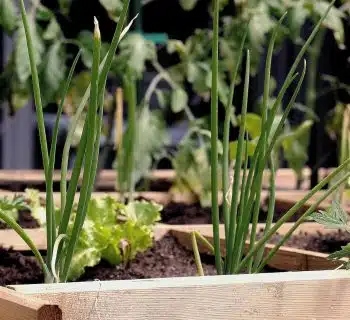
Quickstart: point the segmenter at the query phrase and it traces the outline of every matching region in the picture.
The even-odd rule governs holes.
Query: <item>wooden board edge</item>
[[[111,281],[100,281],[80,283],[15,286],[12,287],[19,292],[48,300],[52,303],[59,304],[63,312],[63,318],[69,320],[81,320],[85,319],[94,320],[102,319],[107,320],[134,320],[138,319],[153,320],[180,319],[203,320],[219,319],[223,320],[240,319],[283,319],[287,320],[296,319],[328,319],[343,320],[348,319],[348,306],[350,302],[350,274],[346,271],[333,271],[301,272],[224,276],[197,277],[162,279]]]
[[[62,320],[62,311],[56,303],[54,304],[48,301],[26,295],[17,291],[8,289],[9,288],[0,287],[0,318],[8,320],[50,320],[48,319],[57,320]]]

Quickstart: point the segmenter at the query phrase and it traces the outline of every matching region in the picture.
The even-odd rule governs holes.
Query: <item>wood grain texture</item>
[[[0,287],[0,320],[62,320],[62,313],[58,305],[44,300],[26,295],[15,291]]]
[[[281,247],[269,264],[269,266],[280,270],[292,271],[315,270],[321,270],[334,269],[340,265],[344,261],[332,261],[328,260],[328,254],[286,247]],[[192,251],[191,234],[192,231],[198,231],[210,241],[212,241],[212,225],[174,225],[158,224],[154,231],[156,241],[161,238],[170,231],[175,236],[182,245]],[[11,247],[16,250],[21,251],[26,251],[30,249],[24,242],[13,230],[0,230],[0,246],[7,248]],[[28,232],[39,250],[46,250],[46,234],[45,229],[27,229]],[[302,231],[311,234],[317,234],[318,232],[327,233],[333,230],[327,229],[316,223],[303,223],[294,233]],[[286,223],[280,228],[279,233],[283,235],[293,226],[293,223]],[[220,227],[221,243],[221,247],[223,254],[225,253],[224,236],[224,228],[222,224]],[[198,243],[200,252],[203,253],[209,253],[206,247]],[[266,246],[265,255],[275,246],[268,243]],[[264,224],[258,224],[258,230],[264,227]],[[246,243],[246,251],[249,246],[249,240]]]
[[[279,270],[292,271],[332,270],[341,265],[346,259],[338,261],[332,261],[327,258],[328,254],[282,246],[276,253],[269,263],[268,265]],[[213,243],[213,239],[212,226],[208,225],[194,225],[192,226],[180,226],[182,227],[173,226],[171,233],[178,239],[180,244],[192,251],[191,232],[196,230],[212,243]],[[297,233],[300,231],[306,231],[309,233],[315,233],[321,230],[326,230],[322,227],[314,223],[305,223],[294,232]],[[221,249],[223,256],[225,253],[224,226],[220,226]],[[286,223],[279,231],[280,234],[284,234],[292,227],[293,223]],[[198,241],[198,246],[201,253],[211,254],[210,253],[207,248]],[[274,244],[266,244],[264,255],[265,256],[274,248]],[[250,242],[246,240],[245,252],[248,251]],[[263,224],[259,224],[258,229],[263,228]]]
[[[8,184],[12,183],[17,184],[22,184],[39,185],[45,183],[45,176],[43,170],[0,170],[0,184]],[[282,168],[277,171],[276,180],[276,185],[278,189],[295,189],[297,184],[296,174],[290,169],[286,169]],[[102,170],[97,182],[97,187],[114,191],[117,174],[115,170],[110,170]],[[174,170],[152,170],[147,177],[151,180],[161,180],[172,181],[176,178],[176,174]],[[308,168],[303,169],[303,175],[304,179],[301,185],[301,189],[308,189],[310,185],[309,179],[312,171]],[[266,187],[269,185],[269,171],[266,169],[263,179],[263,186]],[[54,170],[53,182],[59,182],[61,179],[60,170]],[[70,179],[71,173],[69,170],[67,177],[68,181]],[[323,170],[321,175],[324,175],[325,170]]]
[[[114,281],[64,284],[18,286],[13,287],[20,292],[48,300],[52,303],[59,304],[63,312],[63,320],[161,320],[176,319],[183,320],[188,319],[195,320],[270,319],[299,320],[312,319],[319,320],[324,319],[349,320],[350,286],[350,273],[346,271],[323,271],[321,272],[305,272],[226,276],[198,277],[126,281]]]

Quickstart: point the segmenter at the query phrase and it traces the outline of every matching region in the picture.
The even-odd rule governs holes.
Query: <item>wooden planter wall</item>
[[[17,292],[6,290],[7,298],[0,299],[0,310],[7,320],[32,320],[36,319],[45,320],[156,320],[180,319],[203,320],[261,319],[278,320],[282,319],[287,320],[324,319],[349,320],[350,286],[350,273],[346,271],[322,271],[320,272],[307,272],[227,276],[198,277],[125,281],[110,281],[61,284],[14,286],[10,288]],[[12,317],[7,307],[13,296],[17,298],[18,293],[25,296],[22,302],[16,302],[18,306],[38,304],[36,299],[40,299],[40,304],[51,308],[51,313],[39,316],[38,312],[32,314],[32,308],[26,311],[23,307],[23,312]]]

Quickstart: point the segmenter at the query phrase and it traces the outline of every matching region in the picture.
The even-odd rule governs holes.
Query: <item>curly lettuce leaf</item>
[[[160,211],[162,207],[156,204],[145,201],[138,201],[132,202],[125,206],[108,196],[101,199],[94,199],[90,200],[87,211],[87,214],[80,237],[76,246],[69,273],[69,280],[74,280],[79,278],[84,272],[86,267],[91,267],[96,265],[103,259],[114,265],[127,262],[135,257],[138,252],[142,252],[149,248],[152,244],[153,236],[153,231],[152,227],[156,222],[160,220]],[[69,226],[68,236],[70,234],[73,226],[73,219]]]

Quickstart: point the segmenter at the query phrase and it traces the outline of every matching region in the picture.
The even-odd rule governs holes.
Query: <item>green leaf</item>
[[[254,139],[260,136],[261,132],[261,122],[262,122],[261,118],[258,114],[252,113],[247,113],[246,116],[246,130],[252,139]],[[240,125],[241,121],[241,117],[240,114],[237,118],[237,125]]]
[[[307,150],[308,146],[308,136],[314,121],[307,120],[300,125],[294,129],[279,137],[277,143],[279,144],[281,143],[285,157],[288,162],[289,167],[293,169],[297,174],[297,175],[301,174],[303,168],[308,158],[308,154]]]
[[[230,160],[235,160],[237,155],[238,141],[234,141],[229,143],[229,150]],[[256,143],[255,143],[252,141],[248,141],[247,149],[248,153],[248,157],[252,157],[254,153],[256,147]],[[243,149],[243,158],[245,153]]]
[[[117,19],[122,11],[123,7],[123,1],[121,0],[99,0],[101,5],[103,6],[108,13],[111,19],[115,21],[117,21]]]
[[[117,264],[128,261],[134,258],[138,252],[142,252],[152,245],[153,233],[152,228],[154,224],[160,217],[159,209],[162,207],[152,204],[149,205],[145,202],[136,203],[135,207],[127,209],[124,205],[107,196],[101,199],[94,199],[90,200],[87,211],[87,216],[72,260],[72,264],[69,273],[69,279],[72,280],[78,279],[84,272],[85,268],[94,266],[99,263],[102,258],[113,264]],[[68,235],[71,233],[73,220],[69,223]]]
[[[29,203],[28,205],[32,215],[38,222],[40,226],[45,226],[46,224],[46,210],[45,206],[42,206],[40,200],[39,191],[34,189],[26,189],[25,192],[25,197],[28,201]]]
[[[332,260],[338,260],[343,258],[347,258],[350,257],[350,244],[345,245],[347,246],[343,246],[341,247],[342,249],[331,254],[330,254],[328,258]],[[349,262],[346,263],[348,270],[350,267]]]
[[[163,109],[166,105],[166,98],[163,90],[157,89],[155,89],[155,93],[159,104]]]
[[[142,108],[141,113],[137,116],[136,128],[137,126],[134,150],[137,150],[137,155],[141,155],[135,157],[133,172],[133,181],[134,185],[143,177],[146,175],[151,168],[153,159],[162,151],[169,140],[165,122],[162,116],[156,112],[152,112],[147,108]],[[127,151],[130,146],[130,134],[128,130],[123,136],[123,150],[121,150],[122,154],[118,159],[122,159],[120,162],[116,161],[113,167],[118,168],[118,172],[125,172],[129,159],[128,161]],[[125,186],[127,182],[127,177],[126,175],[118,177],[118,189],[125,190]]]
[[[180,0],[180,4],[183,9],[183,10],[190,11],[194,9],[194,8],[197,4],[198,0]]]
[[[72,2],[72,0],[58,0],[60,8],[60,10],[61,10],[63,14],[67,16],[69,13]]]
[[[21,24],[18,30],[16,42],[15,47],[15,57],[16,73],[20,82],[24,83],[28,79],[31,74],[30,64],[29,59],[24,28]],[[36,65],[39,66],[42,60],[43,55],[44,51],[44,46],[40,37],[38,33],[37,26],[31,22],[29,25],[33,43],[34,54],[35,60]],[[29,22],[34,20],[29,17]]]
[[[17,219],[18,221],[18,212],[19,210],[28,209],[28,207],[23,197],[21,196],[14,196],[12,200],[7,197],[0,198],[0,211],[9,216],[16,221]],[[2,222],[1,218],[0,222]]]
[[[186,92],[181,88],[177,88],[173,90],[171,98],[171,108],[174,113],[177,113],[182,111],[186,108],[188,101],[188,96]]]
[[[312,220],[323,225],[327,228],[334,229],[344,229],[348,230],[349,226],[348,224],[349,222],[349,217],[347,213],[348,212],[345,212],[337,201],[333,201],[331,206],[325,211],[321,211],[317,213],[313,213],[310,217],[310,220]]]
[[[329,12],[323,23],[324,26],[332,31],[335,38],[338,44],[341,48],[344,48],[344,28],[342,19],[345,17],[344,13],[335,7],[333,6]],[[323,16],[327,9],[329,5],[330,4],[326,1],[317,1],[314,5],[314,9],[316,13],[320,16]]]
[[[153,243],[152,238],[153,236],[152,229],[147,226],[141,226],[137,225],[134,221],[129,220],[123,224],[118,225],[114,232],[112,240],[107,248],[103,251],[102,258],[108,261],[110,264],[115,265],[123,262],[125,263],[135,258],[137,253],[143,252],[152,246]]]
[[[147,61],[153,61],[156,57],[156,48],[154,43],[150,40],[146,40],[143,36],[138,33],[128,33],[122,41],[121,41],[119,46],[120,50],[118,57],[120,63],[124,64],[124,68],[128,67],[135,73],[138,78],[142,77]]]
[[[55,102],[61,84],[65,77],[66,66],[65,65],[65,56],[61,42],[54,42],[49,48],[44,62],[43,69],[40,75],[41,84],[42,92],[42,98],[44,106],[51,102]]]
[[[11,35],[14,31],[16,29],[17,23],[17,13],[14,1],[10,0],[0,0],[0,25],[7,33]]]
[[[50,9],[45,6],[44,6],[41,4],[38,5],[36,12],[36,19],[40,20],[41,21],[49,21],[54,18],[54,14]]]
[[[161,219],[160,212],[162,210],[162,206],[153,202],[143,201],[137,201],[131,202],[127,204],[123,213],[127,218],[133,221],[138,225],[152,225]]]
[[[55,17],[51,18],[50,22],[45,31],[43,34],[43,39],[48,40],[53,40],[57,38],[61,33],[61,29]]]

